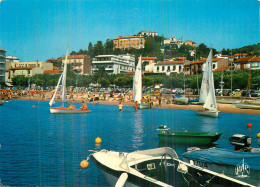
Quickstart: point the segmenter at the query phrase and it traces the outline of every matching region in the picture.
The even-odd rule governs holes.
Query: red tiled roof
[[[126,75],[134,75],[135,73],[135,71],[133,71],[124,73]],[[152,73],[154,72],[147,71],[143,71],[141,72],[145,74],[146,73]]]
[[[191,64],[201,64],[205,62],[204,60],[199,60],[195,61],[192,61]]]
[[[58,59],[50,58],[52,59],[47,59],[46,62],[54,62],[52,61],[56,62],[57,60]]]
[[[45,74],[57,74],[61,72],[61,70],[46,70],[42,73]]]
[[[239,63],[246,62],[250,61],[253,57],[252,56],[250,57],[243,57],[235,61],[235,63]]]
[[[59,70],[59,68],[55,66],[53,66],[53,70]]]
[[[227,69],[227,67],[223,67],[219,68],[212,71],[215,72],[226,71]]]
[[[181,60],[186,60],[186,57],[176,57],[176,59]]]
[[[170,61],[170,59],[164,59],[164,61]]]
[[[134,38],[145,38],[142,36],[127,36],[123,37],[119,37],[112,40],[115,40],[123,39]]]
[[[249,61],[254,62],[260,62],[260,57],[254,57]]]
[[[156,57],[142,57],[142,60],[156,60],[158,58]],[[138,59],[140,58],[139,56]]]
[[[215,58],[217,59],[212,59],[213,63],[214,62],[224,59],[222,58]]]
[[[248,56],[248,54],[244,53],[239,53],[234,55],[233,56],[233,57],[242,56]]]
[[[30,70],[37,67],[35,66],[31,66],[33,67],[20,67],[10,68],[10,70]]]
[[[72,55],[68,56],[68,59],[80,59],[84,58],[85,55]],[[64,58],[65,58],[65,57],[64,56]]]
[[[11,69],[7,69],[6,72],[9,72],[10,70]]]
[[[183,64],[183,61],[163,61],[165,62],[160,62],[154,65],[163,65],[176,64]]]

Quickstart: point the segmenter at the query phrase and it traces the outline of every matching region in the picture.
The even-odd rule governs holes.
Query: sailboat
[[[62,105],[61,107],[50,107],[50,111],[52,113],[74,113],[72,114],[79,113],[86,113],[91,112],[90,110],[74,109],[69,109],[64,107],[64,103],[66,102],[66,79],[67,67],[67,63],[68,53],[69,47],[67,47],[67,51],[64,64],[63,71],[63,72],[60,77],[58,81],[58,83],[55,89],[55,91],[49,103],[50,106],[53,106],[51,105],[55,104],[55,99],[57,92],[58,91],[60,87],[60,83],[62,82],[62,86],[61,90],[62,94]]]
[[[200,98],[199,102],[202,103],[204,103],[203,108],[205,110],[197,111],[198,116],[199,115],[200,115],[212,117],[218,117],[218,115],[219,111],[217,111],[216,98],[215,96],[214,81],[212,70],[212,49],[211,49],[206,62],[203,74],[202,84],[201,87]]]
[[[142,65],[142,59],[141,61],[142,56],[140,56],[138,63],[136,67],[135,75],[133,81],[133,98],[134,102],[137,102],[138,103],[137,108],[140,109],[145,109],[149,108],[149,104],[143,104],[141,103],[142,99],[142,67],[141,63]]]

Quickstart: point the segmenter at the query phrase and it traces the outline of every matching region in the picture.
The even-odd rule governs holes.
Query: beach
[[[81,103],[83,99],[86,103],[90,103],[91,98],[93,98],[92,104],[93,103],[97,103],[107,105],[118,105],[121,101],[123,105],[128,106],[134,106],[134,103],[132,99],[132,96],[127,94],[126,95],[122,95],[118,93],[114,93],[113,97],[110,97],[109,94],[97,93],[90,94],[86,93],[73,93],[69,95],[67,95],[67,100],[65,101],[72,103]],[[155,95],[152,95],[148,96],[152,99],[153,103],[153,108],[171,109],[192,110],[196,111],[201,110],[202,110],[202,105],[184,105],[172,104],[172,103],[168,101],[170,96],[166,95],[162,95],[162,102],[160,107]],[[260,110],[234,108],[231,104],[225,104],[217,103],[217,105],[218,111],[226,113],[235,113],[255,115],[260,115]],[[12,97],[12,99],[17,100],[27,100],[44,101],[48,101],[50,100],[53,93],[49,91],[47,92],[25,95],[16,95]],[[61,101],[59,94],[56,100],[57,101]],[[99,98],[99,100],[95,100],[95,98]]]

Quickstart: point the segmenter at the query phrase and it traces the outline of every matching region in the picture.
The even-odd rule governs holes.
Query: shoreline
[[[217,107],[220,112],[225,113],[247,114],[250,115],[260,115],[260,110],[246,109],[233,108],[232,104],[225,104],[217,103]],[[154,103],[153,108],[166,109],[172,109],[189,110],[198,111],[202,109],[202,105],[187,105],[167,104],[163,102],[162,102],[161,107],[158,106],[158,103]],[[95,103],[107,105],[118,105],[120,101],[121,100],[116,100],[116,98],[112,101],[105,101],[101,100],[92,102],[87,101],[85,98],[72,99],[74,100],[68,99],[67,102],[74,103],[81,103],[82,100],[85,100],[86,103]],[[47,98],[43,99],[36,97],[32,98],[28,96],[19,96],[15,97],[11,100],[17,100],[36,101],[48,101],[51,99]],[[122,101],[122,104],[126,106],[133,106],[135,102],[131,101]],[[59,98],[57,101],[61,101]]]

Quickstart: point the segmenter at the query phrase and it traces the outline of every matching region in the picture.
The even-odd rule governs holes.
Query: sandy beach
[[[119,94],[115,94],[113,98],[109,97],[109,94],[100,94],[105,97],[99,97],[100,93],[93,94],[81,93],[74,93],[71,95],[67,95],[67,102],[74,103],[81,103],[82,99],[83,100],[87,103],[91,103],[90,102],[89,102],[91,98],[98,97],[102,99],[97,101],[92,102],[92,103],[96,103],[110,105],[118,105],[121,101],[123,105],[128,106],[132,106],[135,104],[134,103],[131,99],[131,95],[126,95],[122,98]],[[167,100],[167,97],[165,96],[162,97],[162,102],[160,107],[158,101],[156,101],[155,96],[151,96],[151,98],[154,102],[153,104],[153,108],[160,108],[175,109],[188,110],[192,110],[197,111],[202,109],[202,105],[184,105],[170,104],[166,104]],[[217,105],[218,109],[220,112],[229,113],[236,113],[245,114],[256,115],[260,115],[260,110],[244,109],[235,108],[230,104],[222,104],[218,103]],[[52,93],[50,92],[43,92],[45,93],[31,95],[17,96],[13,96],[12,100],[29,100],[48,101],[51,99]],[[61,99],[55,99],[58,101]]]

